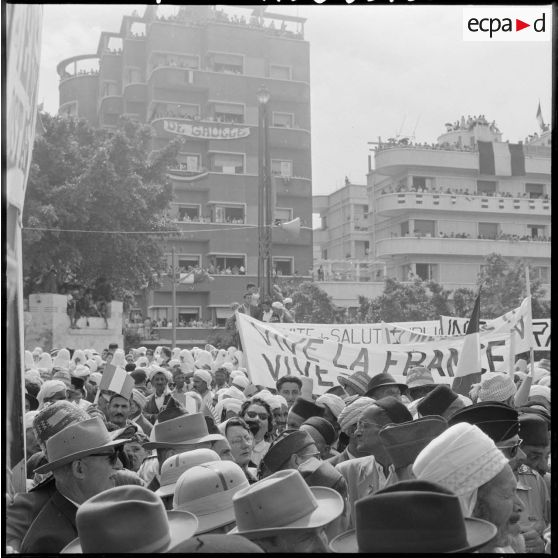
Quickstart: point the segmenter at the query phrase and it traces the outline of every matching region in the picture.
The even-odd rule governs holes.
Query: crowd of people
[[[495,133],[501,133],[494,120],[490,124],[484,115],[482,113],[481,115],[475,116],[468,115],[466,120],[463,114],[461,118],[452,123],[453,122],[449,122],[445,124],[447,132],[465,130],[471,131],[476,125],[484,126],[488,126],[490,130]]]
[[[533,364],[518,359],[512,374],[486,372],[466,396],[434,381],[431,370],[421,366],[411,368],[402,383],[384,372],[369,376],[360,371],[339,375],[336,383],[324,392],[307,376],[281,376],[272,387],[251,384],[243,353],[234,346],[222,350],[210,345],[192,350],[164,347],[123,350],[112,344],[101,352],[86,350],[25,351],[25,424],[28,492],[9,493],[6,511],[6,551],[27,553],[198,552],[426,552],[478,551],[495,553],[550,552],[550,361],[544,358]],[[250,285],[239,311],[251,313],[269,301],[257,302],[257,289]]]
[[[415,149],[418,148],[435,150],[458,151],[476,151],[476,147],[458,143],[454,143],[444,142],[440,143],[414,142],[410,138],[405,137],[401,138],[388,138],[388,140],[375,146],[374,151],[379,151],[399,147],[411,148]]]
[[[469,239],[474,238],[478,239],[495,240],[518,241],[551,242],[551,237],[543,235],[532,236],[527,234],[525,235],[512,234],[500,232],[493,235],[482,235],[484,234],[473,235],[464,232],[458,233],[453,232],[448,233],[440,231],[437,236],[440,238],[452,238]],[[391,237],[433,238],[432,233],[426,233],[416,230],[412,233],[414,234],[406,233],[402,235],[395,232],[391,232]]]
[[[467,188],[453,188],[440,186],[416,185],[409,185],[405,183],[401,183],[395,186],[390,186],[381,190],[379,194],[383,195],[397,193],[411,192],[454,195],[476,197],[496,197],[501,198],[526,199],[532,199],[529,193],[525,192],[518,193],[504,192],[485,192],[471,191]],[[544,194],[538,198],[547,201],[551,199],[548,194]]]

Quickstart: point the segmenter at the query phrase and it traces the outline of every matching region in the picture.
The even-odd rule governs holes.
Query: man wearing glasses
[[[522,509],[512,515],[512,520],[516,523],[525,541],[525,550],[530,553],[544,552],[544,545],[543,532],[550,523],[550,495],[544,479],[529,467],[522,464],[526,457],[521,447],[523,441],[520,437],[520,423],[518,411],[504,403],[496,402],[480,402],[459,411],[452,416],[448,422],[450,426],[460,422],[467,422],[477,426],[494,441],[499,449],[504,453],[517,480],[517,493],[522,503]]]
[[[129,440],[125,439],[113,440],[102,420],[98,417],[71,424],[51,437],[46,441],[46,454],[49,462],[35,470],[38,474],[52,471],[55,481],[56,489],[35,519],[22,542],[21,553],[58,553],[72,540],[77,537],[76,520],[77,509],[87,499],[107,489],[114,487],[113,474],[123,467],[117,456],[116,449]]]

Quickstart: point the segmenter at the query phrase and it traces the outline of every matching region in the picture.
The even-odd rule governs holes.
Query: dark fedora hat
[[[522,414],[533,414],[538,416],[546,420],[550,427],[551,419],[550,413],[547,409],[536,404],[528,401],[528,402],[517,410]]]
[[[410,412],[404,404],[396,398],[392,396],[387,396],[375,401],[374,404],[384,410],[393,423],[397,423],[398,424],[414,420]]]
[[[451,416],[448,422],[449,426],[462,422],[467,422],[478,427],[496,443],[498,443],[513,437],[519,433],[519,412],[505,403],[488,401],[477,403],[459,410]]]
[[[427,444],[448,428],[448,423],[444,418],[437,416],[428,416],[411,421],[398,424],[387,425],[379,431],[379,436],[395,468],[401,468],[412,464],[418,455]]]
[[[522,414],[519,418],[519,435],[525,445],[546,446],[550,443],[550,438],[547,420],[534,414],[528,413],[526,414]]]
[[[381,373],[372,377],[368,384],[368,388],[365,396],[369,397],[374,398],[374,394],[375,390],[381,387],[392,386],[396,386],[400,388],[402,394],[407,391],[408,387],[406,384],[397,382],[392,376],[386,373]]]
[[[335,552],[388,553],[433,553],[468,552],[483,546],[490,542],[497,534],[497,528],[490,522],[474,518],[464,518],[459,499],[454,493],[435,483],[424,481],[412,480],[399,482],[357,501],[355,506],[356,520],[356,529],[340,535],[331,541],[330,548]]]
[[[316,416],[312,416],[303,423],[301,427],[305,425],[310,426],[316,430],[323,438],[326,444],[331,445],[335,440],[336,436],[336,432],[334,427],[329,421],[322,417]]]
[[[307,432],[299,430],[284,432],[282,436],[277,439],[269,448],[262,461],[269,474],[277,472],[282,468],[292,455],[315,443],[311,436]]]
[[[310,401],[299,396],[295,401],[289,412],[299,416],[305,421],[311,417],[316,416],[323,416],[324,412],[324,408],[318,405],[312,401]]]
[[[451,404],[458,399],[458,394],[451,389],[447,384],[440,384],[424,397],[417,406],[417,409],[421,416],[436,415],[443,416]]]

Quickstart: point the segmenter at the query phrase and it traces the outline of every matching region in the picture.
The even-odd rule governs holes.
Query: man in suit
[[[350,524],[354,527],[354,505],[357,500],[397,481],[393,466],[379,436],[380,430],[388,424],[412,421],[412,416],[403,403],[391,396],[376,401],[364,411],[358,421],[355,436],[357,443],[357,449],[366,456],[345,461],[336,466],[337,470],[343,475],[347,483],[350,515]]]
[[[116,448],[128,440],[124,439],[113,440],[102,420],[98,417],[69,425],[47,440],[46,447],[49,462],[37,469],[38,474],[52,471],[55,482],[55,490],[31,524],[22,542],[21,553],[58,553],[70,542],[77,537],[76,514],[78,506],[94,495],[114,486],[113,476],[122,465],[117,456]]]

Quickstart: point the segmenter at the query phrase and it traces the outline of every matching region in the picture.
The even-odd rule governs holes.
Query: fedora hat
[[[194,450],[188,451],[170,457],[164,461],[161,467],[160,480],[160,488],[154,492],[162,497],[166,496],[173,495],[177,481],[182,474],[193,467],[202,464],[213,461],[219,461],[220,457],[216,452],[208,448],[202,448]]]
[[[246,475],[239,465],[231,461],[222,461],[218,460],[206,463],[193,467],[181,475],[176,484],[173,501],[173,509],[187,511],[195,515],[198,521],[197,535],[231,523],[235,521],[235,514],[232,500],[235,494],[249,485]]]
[[[401,468],[412,464],[418,455],[427,444],[448,428],[448,423],[444,418],[436,416],[428,416],[411,421],[398,424],[391,424],[384,427],[379,433],[379,437],[395,468]]]
[[[392,386],[398,386],[403,394],[406,391],[408,386],[406,384],[397,382],[395,380],[392,376],[386,373],[381,373],[372,377],[368,385],[368,388],[365,394],[368,397],[374,398],[374,391],[381,387]]]
[[[181,543],[173,549],[174,553],[188,554],[193,553],[211,553],[215,554],[220,553],[265,553],[258,545],[244,537],[237,535],[215,534],[205,534],[203,535],[197,535]]]
[[[150,435],[150,441],[145,443],[143,447],[148,450],[160,448],[171,448],[191,445],[204,442],[222,440],[221,434],[209,434],[206,422],[203,414],[198,413],[187,415],[182,415],[164,422],[155,424]]]
[[[545,419],[533,414],[527,413],[529,414],[522,414],[519,419],[519,435],[525,445],[546,446],[550,443],[550,435],[547,421]]]
[[[357,371],[350,376],[343,376],[341,375],[337,377],[339,384],[343,387],[349,386],[356,390],[359,395],[364,395],[368,389],[368,385],[370,381],[370,377],[365,373],[361,371]]]
[[[67,545],[61,553],[152,553],[169,552],[178,544],[194,536],[198,523],[196,517],[185,511],[166,511],[160,498],[147,488],[134,485],[123,485],[106,490],[85,501],[78,509],[76,516],[76,525],[79,537]]]
[[[128,439],[113,439],[100,417],[97,417],[71,424],[49,438],[46,442],[46,452],[49,461],[35,470],[35,473],[45,473],[80,458],[96,453],[101,450],[118,446],[130,440]]]
[[[398,424],[411,421],[413,420],[411,413],[403,403],[395,397],[391,396],[386,396],[375,401],[374,404],[383,409],[392,422]]]
[[[483,546],[492,540],[497,534],[497,529],[492,523],[480,519],[464,518],[458,497],[450,491],[435,483],[414,480],[396,483],[356,502],[356,529],[337,536],[330,542],[330,549],[336,552],[385,553],[441,553],[470,551]]]
[[[312,401],[310,401],[301,397],[297,397],[293,405],[289,411],[289,413],[295,415],[301,419],[301,422],[303,422],[311,417],[316,416],[323,416],[324,412],[324,407],[318,405]]]
[[[233,498],[233,502],[237,526],[231,530],[229,534],[239,534],[253,539],[287,531],[318,529],[323,527],[340,516],[344,508],[343,497],[333,489],[319,486],[309,487],[298,471],[290,469],[277,472],[238,492]]]
[[[292,455],[299,452],[315,443],[311,436],[307,432],[300,430],[288,430],[283,432],[269,448],[262,460],[264,466],[270,473],[274,473],[280,470],[288,461]]]
[[[517,410],[504,403],[492,401],[488,402],[480,402],[464,408],[453,414],[448,421],[449,426],[462,422],[476,425],[496,443],[498,443],[513,437],[519,433],[519,414]]]

